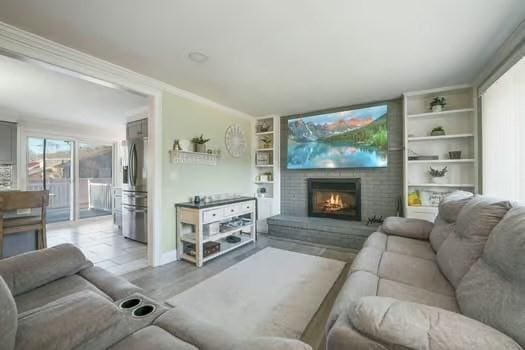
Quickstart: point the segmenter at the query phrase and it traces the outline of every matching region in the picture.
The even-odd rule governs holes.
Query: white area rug
[[[320,257],[297,253],[274,248],[266,248],[233,266],[166,301],[173,306],[179,305],[208,321],[239,333],[240,336],[279,336],[299,339],[300,337],[344,267],[344,262]]]

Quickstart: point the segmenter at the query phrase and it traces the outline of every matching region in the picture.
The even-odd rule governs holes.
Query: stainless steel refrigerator
[[[147,153],[147,119],[128,123],[127,129],[127,141],[128,155],[127,166],[124,166],[123,177],[124,181],[122,195],[122,233],[124,237],[135,240],[140,242],[147,243],[148,222],[147,217],[148,210],[147,203],[147,161],[146,157]]]

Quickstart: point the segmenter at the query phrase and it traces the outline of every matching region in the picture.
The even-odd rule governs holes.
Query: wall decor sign
[[[246,152],[247,146],[247,142],[244,133],[239,125],[234,124],[229,126],[226,130],[225,137],[225,142],[226,148],[230,155],[236,158],[240,157]]]

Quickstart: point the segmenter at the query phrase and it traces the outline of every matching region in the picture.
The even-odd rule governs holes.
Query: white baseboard
[[[164,253],[162,253],[159,266],[172,262],[178,260],[178,257],[177,250],[175,249]]]

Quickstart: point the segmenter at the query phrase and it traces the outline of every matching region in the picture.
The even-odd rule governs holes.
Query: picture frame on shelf
[[[270,153],[266,152],[257,152],[256,157],[256,165],[271,165],[271,157]]]

